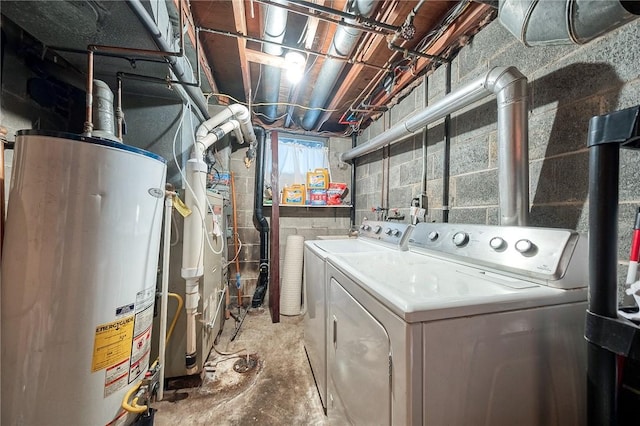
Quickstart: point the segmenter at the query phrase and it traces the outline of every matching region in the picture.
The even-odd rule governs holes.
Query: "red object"
[[[346,183],[342,183],[330,182],[329,187],[327,191],[327,205],[338,205],[342,204],[342,197],[343,197],[347,187]]]
[[[635,229],[637,230],[634,230],[632,244],[630,254],[630,261],[636,261],[636,262],[640,261],[640,230]]]

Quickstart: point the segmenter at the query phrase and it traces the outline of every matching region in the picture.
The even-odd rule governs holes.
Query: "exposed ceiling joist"
[[[478,25],[489,18],[494,13],[494,9],[488,5],[480,3],[471,3],[468,11],[452,24],[431,46],[425,53],[436,55],[442,53],[448,48],[454,45],[464,36],[470,33],[475,28],[482,28]],[[410,73],[405,73],[399,78],[391,91],[374,100],[375,106],[388,105],[415,77]],[[433,65],[433,60],[426,58],[419,58],[416,62],[415,68],[413,74],[420,75],[424,72],[427,67]],[[366,114],[366,118],[370,118],[380,111],[371,111]]]
[[[281,68],[286,68],[286,64],[284,58],[268,54],[263,52],[250,49],[246,49],[245,53],[247,61]]]
[[[246,56],[246,40],[241,38],[237,38],[238,51],[242,78],[243,90],[246,99],[250,99],[251,83],[249,65]],[[244,1],[242,0],[232,0],[233,10],[233,15],[236,31],[243,34],[247,34],[247,27],[246,23]]]

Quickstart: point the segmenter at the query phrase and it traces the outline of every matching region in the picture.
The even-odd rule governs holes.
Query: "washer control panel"
[[[373,240],[397,247],[406,249],[409,236],[414,228],[412,225],[400,223],[391,222],[371,221],[365,220],[359,227],[358,237],[366,239]]]
[[[409,250],[423,252],[445,258],[457,259],[467,263],[494,271],[515,274],[545,280],[559,280],[565,277],[570,261],[587,271],[587,255],[572,256],[580,241],[581,251],[586,251],[586,238],[572,230],[548,228],[441,223],[418,223],[409,238]],[[587,285],[585,280],[580,286]]]

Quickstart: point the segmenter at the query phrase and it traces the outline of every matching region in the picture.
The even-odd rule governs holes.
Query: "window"
[[[329,163],[328,148],[326,144],[323,140],[313,140],[301,139],[279,135],[278,146],[279,189],[295,184],[306,184],[307,171],[313,171],[318,168],[329,168]],[[271,182],[272,159],[271,152],[271,144],[267,143],[267,164],[265,164],[265,184],[270,186]]]

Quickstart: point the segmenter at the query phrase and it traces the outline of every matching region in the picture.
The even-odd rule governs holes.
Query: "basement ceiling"
[[[262,0],[204,1],[170,0],[166,3],[170,21],[177,30],[180,8],[184,11],[186,55],[194,65],[198,52],[201,65],[201,88],[209,97],[209,104],[244,103],[250,107],[258,121],[266,127],[296,132],[347,134],[363,128],[405,95],[420,78],[453,57],[459,48],[495,16],[495,2],[487,1],[321,0]],[[90,44],[106,44],[114,46],[157,49],[153,39],[127,6],[128,1],[6,1],[2,2],[2,13],[46,46],[61,46],[84,50]],[[115,88],[115,72],[131,66],[119,59],[101,58],[96,60],[96,73]],[[290,51],[301,52],[305,58],[303,79],[295,85],[286,78],[287,63],[283,56]],[[166,63],[138,61],[135,72],[165,78],[167,74]],[[86,59],[79,54],[58,52],[75,69],[86,73]],[[284,31],[269,36],[278,44],[265,44],[266,34],[285,15]],[[352,45],[331,45],[341,38],[353,40]],[[323,67],[333,67],[333,76],[327,80]],[[148,10],[154,9],[154,2],[142,2]],[[139,84],[127,83],[135,91]],[[157,86],[154,91],[167,90]]]

